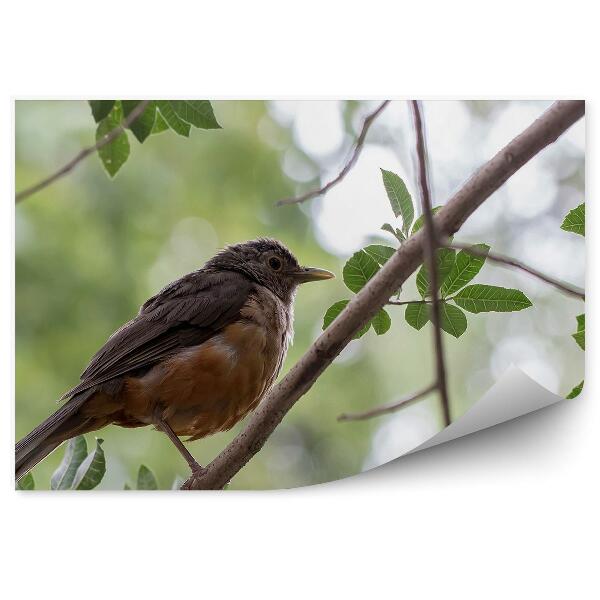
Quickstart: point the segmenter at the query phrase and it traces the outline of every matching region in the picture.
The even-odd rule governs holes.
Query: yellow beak
[[[324,269],[316,268],[305,267],[300,269],[291,275],[300,283],[323,280],[331,279],[335,277],[333,273]]]

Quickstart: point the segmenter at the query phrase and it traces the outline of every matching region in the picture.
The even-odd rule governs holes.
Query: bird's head
[[[291,300],[298,285],[302,283],[333,278],[334,274],[324,269],[300,266],[297,260],[287,247],[277,240],[261,238],[243,243],[227,246],[205,264],[205,268],[217,270],[227,270],[239,272],[267,288],[287,303]]]

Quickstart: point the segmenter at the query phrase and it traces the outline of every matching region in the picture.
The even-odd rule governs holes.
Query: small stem
[[[395,402],[377,407],[368,411],[360,413],[344,413],[338,416],[337,420],[341,422],[347,421],[364,420],[390,413],[406,406],[422,398],[437,389],[437,383],[433,383],[425,388],[410,395],[406,396]]]
[[[300,196],[281,199],[274,204],[277,206],[281,206],[301,203],[314,198],[325,194],[333,187],[342,181],[355,164],[362,150],[367,133],[373,122],[391,101],[387,100],[379,105],[377,109],[367,116],[364,121],[361,131],[355,143],[354,150],[350,158],[338,175],[321,188],[308,192]]]
[[[467,244],[452,242],[448,240],[441,243],[443,247],[463,250],[469,254],[481,257],[502,265],[516,268],[523,271],[540,280],[558,289],[566,294],[573,296],[581,300],[585,301],[585,290],[551,277],[527,265],[516,259],[493,252],[489,252],[481,251],[471,245]]]
[[[438,285],[439,275],[436,262],[436,253],[438,246],[438,238],[433,217],[428,178],[426,145],[420,105],[418,101],[411,101],[416,137],[416,151],[418,162],[418,175],[424,225],[423,251],[426,265],[429,276],[429,287],[432,300],[432,308],[430,316],[433,326],[433,335],[435,352],[436,372],[436,383],[439,391],[445,427],[451,423],[451,418],[446,378],[446,372],[441,328],[440,303],[438,296]]]
[[[419,303],[423,303],[428,304],[433,302],[430,300],[419,299],[421,300],[400,301],[394,301],[390,300],[386,303],[389,305],[395,305],[399,306],[403,305]],[[451,299],[450,297],[446,300]]]

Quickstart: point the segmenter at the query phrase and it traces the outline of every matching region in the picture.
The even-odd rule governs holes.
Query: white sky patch
[[[538,338],[516,336],[503,339],[495,346],[490,363],[492,374],[497,381],[512,364],[520,368],[532,378],[552,392],[558,392],[562,366],[551,359],[546,350],[546,344]]]
[[[494,382],[488,369],[480,369],[468,375],[467,388],[469,396],[473,398],[479,398],[493,386]]]
[[[585,264],[582,259],[583,253],[584,239],[574,234],[569,235],[563,231],[550,219],[545,219],[527,229],[526,233],[515,241],[513,254],[517,256],[527,264],[543,272],[580,285],[584,285],[584,276]]]
[[[562,136],[572,144],[574,150],[585,152],[585,119],[581,119],[565,132]]]
[[[392,128],[394,129],[398,127],[405,128],[410,124],[410,114],[408,108],[408,102],[403,100],[397,100],[391,102],[377,118],[376,122],[373,127],[378,126],[387,129]],[[370,106],[366,107],[361,116],[359,130],[363,122],[366,115],[380,105],[380,102],[372,102]]]
[[[515,173],[505,184],[503,191],[506,195],[505,207],[510,218],[516,221],[533,218],[543,214],[551,207],[557,197],[558,189],[557,183],[552,174],[548,172],[540,162],[534,159],[527,165]]]
[[[287,176],[299,182],[307,182],[314,178],[316,173],[314,167],[306,161],[305,157],[298,152],[295,148],[289,148],[284,155],[282,165],[282,169]]]
[[[413,194],[410,184],[410,179],[405,172],[394,153],[390,150],[379,146],[366,145],[357,163],[344,180],[324,197],[313,202],[317,228],[316,232],[320,244],[329,251],[342,256],[346,256],[355,252],[367,241],[368,236],[379,233],[382,224],[386,222],[394,223],[395,219],[382,182],[381,168],[395,172],[406,181],[409,191]],[[329,174],[323,179],[328,181]]]
[[[465,146],[472,134],[473,120],[471,114],[462,102],[452,101],[432,101],[423,103],[424,120],[426,125],[427,144],[431,164],[444,163],[449,163],[453,164],[461,160],[470,164],[473,160],[472,155],[467,159],[467,154],[462,150]]]
[[[496,113],[493,118],[487,124],[488,132],[483,144],[487,158],[490,158],[525,129],[534,121],[551,105],[551,101],[514,101],[512,102],[507,102],[502,105],[504,109]]]
[[[273,101],[270,105],[276,118],[283,123],[293,123],[293,128],[295,141],[300,145],[305,152],[317,160],[332,154],[338,150],[344,141],[345,133],[341,113],[342,101],[335,100],[333,101]]]
[[[473,322],[477,321],[484,320],[488,339],[494,343],[503,340],[508,336],[521,337],[535,336],[535,328],[531,318],[531,313],[527,314],[526,310],[510,313],[493,313],[468,316],[468,320],[473,319]]]
[[[422,402],[403,409],[402,411],[387,418],[374,435],[372,440],[371,449],[363,465],[363,471],[379,466],[397,458],[406,452],[414,448],[436,434],[439,429],[436,418],[427,402]]]

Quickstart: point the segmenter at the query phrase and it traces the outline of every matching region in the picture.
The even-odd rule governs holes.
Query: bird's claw
[[[197,463],[194,465],[190,465],[192,472],[190,476],[182,485],[180,489],[183,490],[190,490],[194,489],[194,482],[199,479],[203,477],[208,470]]]

